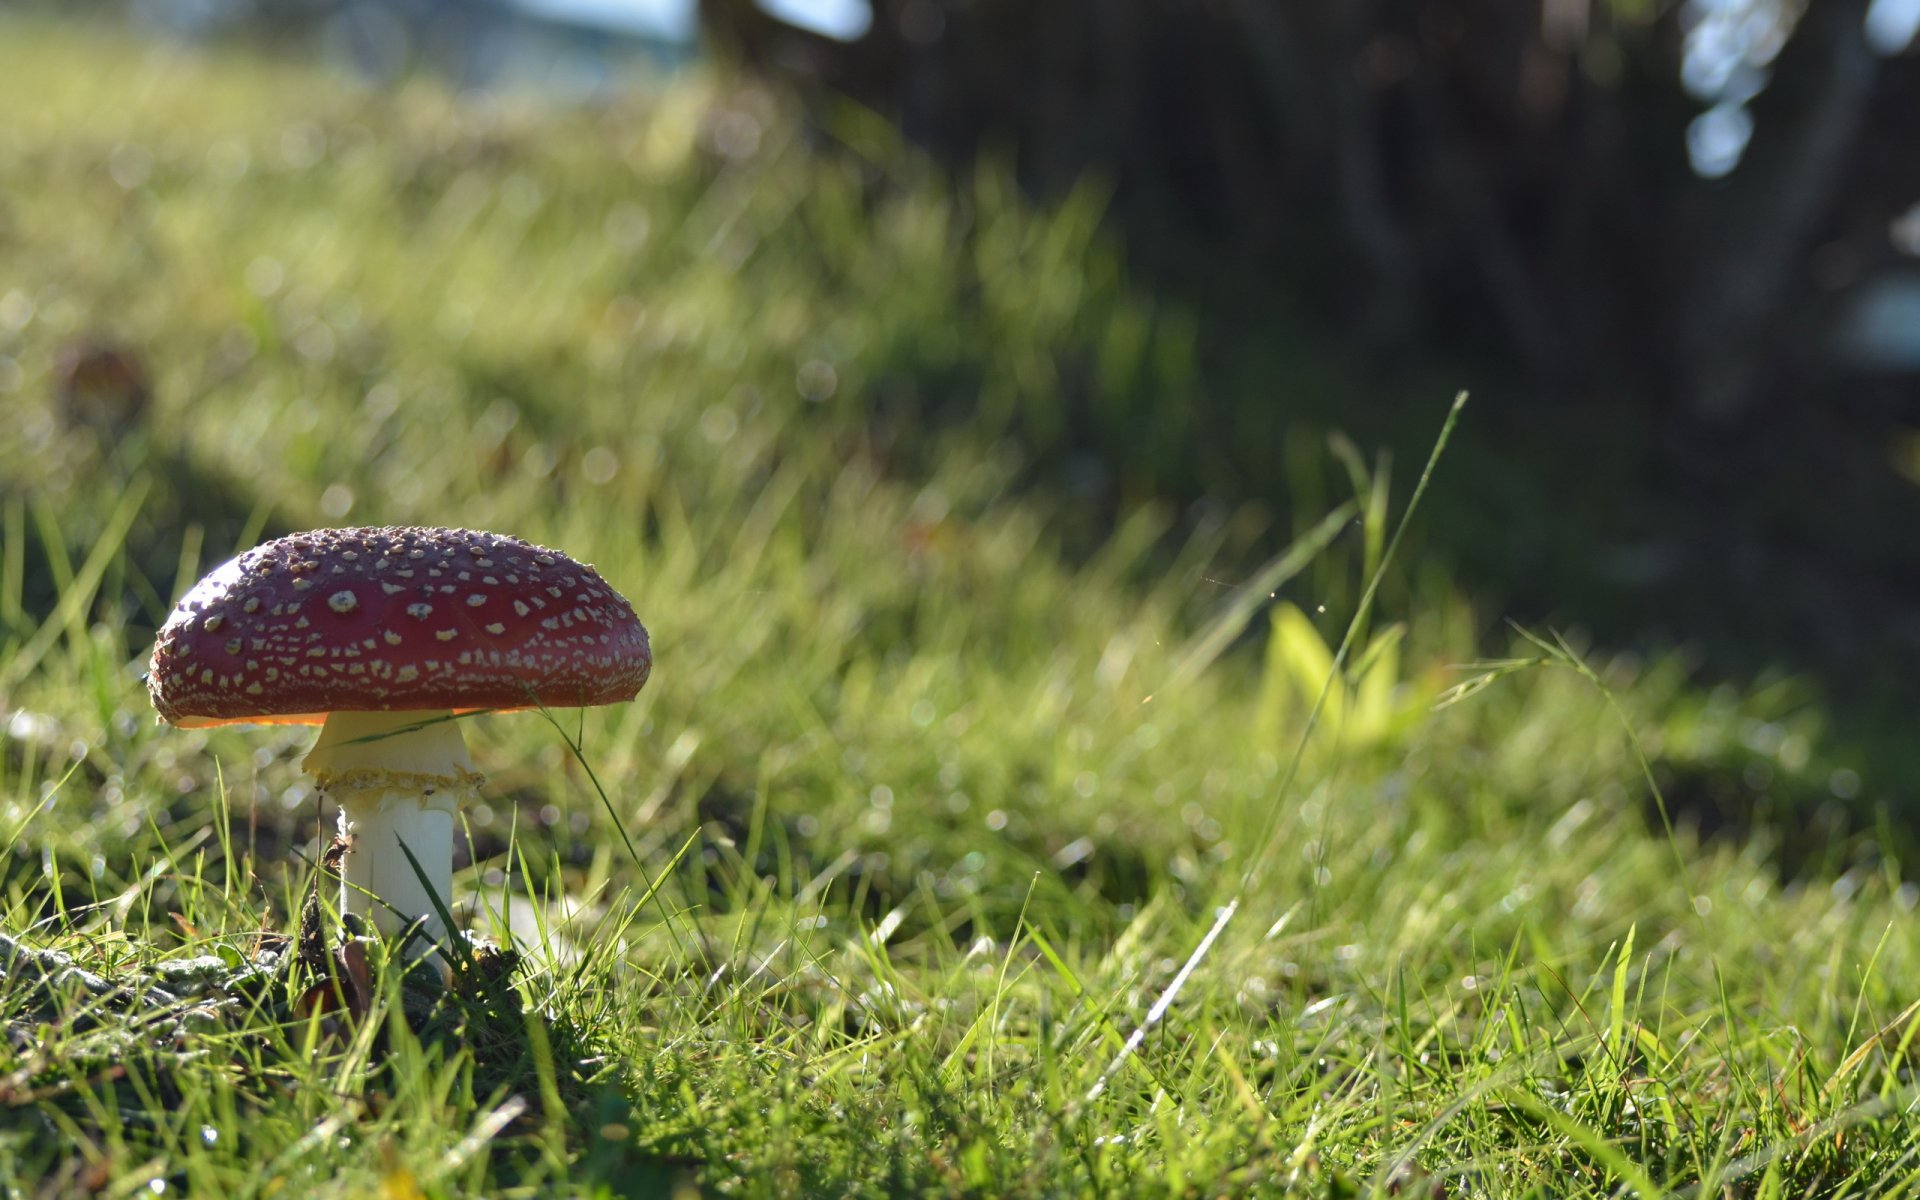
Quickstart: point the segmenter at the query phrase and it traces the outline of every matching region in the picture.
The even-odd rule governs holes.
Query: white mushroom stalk
[[[393,936],[421,917],[425,936],[416,951],[443,940],[448,932],[438,914],[453,911],[452,870],[456,816],[460,806],[476,797],[485,778],[473,769],[458,722],[447,712],[339,712],[331,713],[302,767],[339,807],[339,835],[345,844],[340,912],[367,916],[383,934]]]

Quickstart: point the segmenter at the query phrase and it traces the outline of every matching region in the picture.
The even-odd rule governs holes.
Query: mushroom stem
[[[368,915],[383,933],[394,934],[422,916],[429,940],[440,941],[448,933],[436,914],[435,898],[450,913],[454,817],[459,804],[475,796],[484,778],[473,770],[458,723],[445,711],[371,712],[331,712],[315,745],[301,765],[339,805],[339,834],[346,843],[340,911]],[[419,865],[418,873],[401,848],[403,843]]]

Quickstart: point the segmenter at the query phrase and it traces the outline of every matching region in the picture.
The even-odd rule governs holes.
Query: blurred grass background
[[[691,1171],[718,1191],[821,1193],[1307,1190],[1345,1196],[1436,1178],[1502,1194],[1614,1194],[1623,1184],[1869,1189],[1917,1169],[1895,1105],[1908,1086],[1901,1032],[1874,1039],[1920,985],[1920,958],[1890,929],[1915,903],[1899,865],[1910,839],[1796,680],[1701,688],[1679,660],[1596,659],[1628,722],[1576,671],[1528,668],[1435,715],[1431,709],[1482,652],[1536,656],[1422,554],[1417,526],[1289,792],[1280,784],[1414,465],[1388,462],[1303,422],[1273,466],[1289,505],[1174,504],[1139,486],[1194,445],[1197,317],[1134,286],[1092,189],[1037,207],[989,160],[957,186],[856,111],[805,135],[766,89],[702,74],[583,108],[454,95],[428,80],[368,90],[255,55],[139,44],[114,31],[30,22],[0,37],[0,325],[0,818],[5,929],[60,946],[111,978],[289,925],[326,815],[295,769],[306,732],[156,727],[138,681],[152,630],[198,573],[266,536],[328,523],[428,523],[488,527],[565,548],[630,596],[653,635],[659,668],[638,704],[582,714],[578,737],[610,800],[604,808],[556,731],[531,716],[486,718],[471,738],[491,782],[459,862],[461,888],[536,915],[553,960],[526,984],[531,1006],[577,1036],[581,1058],[493,1079],[451,1051],[399,1077],[231,1029],[153,1071],[146,1118],[98,1072],[115,1050],[15,987],[0,1154],[19,1178],[220,1192],[610,1188]],[[1268,869],[1139,1068],[1101,1073],[1265,848]],[[1666,837],[1626,728],[1636,730],[1684,820]],[[332,1097],[368,1094],[347,1140],[311,1139]],[[1075,457],[1089,425],[1141,459]],[[1326,384],[1307,345],[1276,391]],[[512,1094],[541,1096],[532,1116],[486,1124]],[[666,910],[634,903],[661,869]]]

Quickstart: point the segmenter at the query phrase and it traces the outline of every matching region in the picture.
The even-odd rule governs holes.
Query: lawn
[[[1871,799],[1871,784],[1830,758],[1791,685],[1701,689],[1673,662],[1636,662],[1480,614],[1423,555],[1416,463],[1383,464],[1335,439],[1289,513],[1130,494],[1111,512],[1036,453],[1088,421],[1136,420],[1152,453],[1179,437],[1195,363],[1193,318],[1133,286],[1090,193],[1039,211],[992,166],[954,185],[853,113],[808,136],[763,91],[694,76],[588,110],[355,87],[276,60],[139,45],[115,33],[6,21],[0,34],[0,838],[0,1178],[11,1195],[970,1195],[1873,1196],[1920,1188],[1911,1066],[1920,962],[1895,836],[1780,835],[1765,814]],[[457,524],[521,535],[596,564],[652,631],[657,668],[636,704],[472,719],[488,799],[466,813],[455,886],[477,929],[520,954],[438,993],[376,968],[366,1014],[329,1010],[293,943],[332,817],[297,769],[310,732],[282,727],[180,730],[155,722],[141,680],[154,629],[200,573],[268,536],[328,524]],[[103,413],[60,391],[62,353],[112,338],[151,376],[151,403]],[[1758,815],[1736,839],[1669,808],[1661,784],[1738,791]]]

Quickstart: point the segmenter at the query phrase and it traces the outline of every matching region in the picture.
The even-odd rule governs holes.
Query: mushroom
[[[340,910],[368,916],[389,935],[422,919],[430,942],[445,936],[437,912],[450,910],[454,814],[484,783],[468,755],[456,714],[483,710],[600,705],[633,699],[652,668],[649,638],[629,603],[590,567],[549,549],[498,534],[460,529],[387,527],[315,530],[264,543],[217,568],[186,593],[158,634],[148,677],[149,694],[160,716],[176,726],[199,727],[235,723],[321,723],[321,734],[301,765],[339,806],[339,831],[346,848]]]
[[[59,419],[70,428],[91,430],[104,441],[113,442],[135,431],[151,407],[152,393],[148,377],[134,351],[96,336],[65,343],[56,354],[54,368]]]

